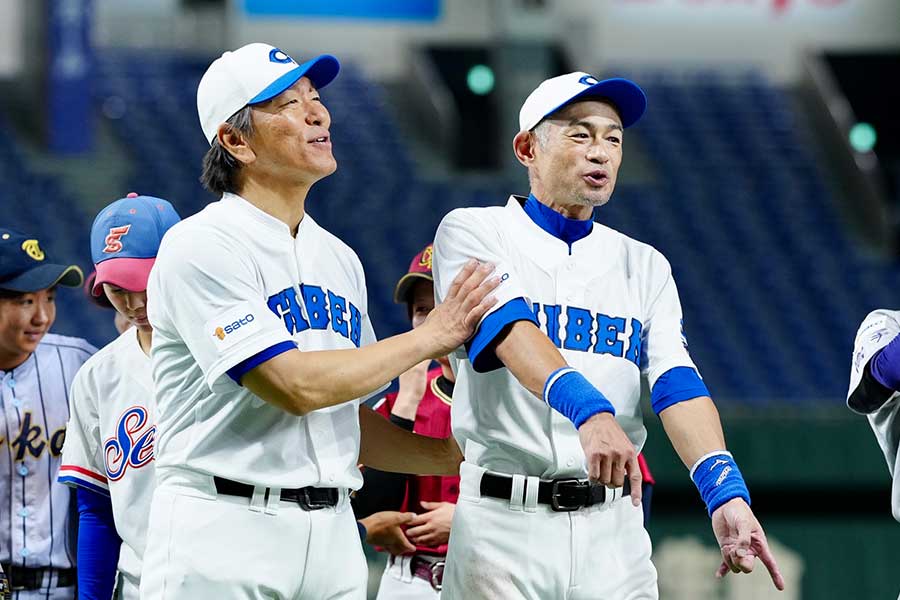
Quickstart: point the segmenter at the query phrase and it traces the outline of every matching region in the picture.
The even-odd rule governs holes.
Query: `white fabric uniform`
[[[649,560],[650,545],[641,523],[641,511],[626,500],[614,508],[602,507],[566,514],[553,512],[530,497],[538,491],[519,477],[513,503],[479,498],[478,482],[482,470],[548,479],[587,476],[583,451],[573,423],[527,391],[506,368],[477,374],[465,353],[459,350],[451,359],[457,376],[452,414],[453,434],[465,452],[461,497],[455,514],[443,590],[443,598],[500,597],[553,598],[656,598],[656,573]],[[471,257],[494,263],[504,281],[497,291],[497,310],[511,299],[524,297],[538,316],[541,328],[559,348],[567,363],[579,371],[615,405],[616,419],[639,451],[646,438],[639,400],[642,373],[653,387],[660,376],[674,367],[695,368],[684,343],[680,302],[668,262],[657,250],[595,222],[590,234],[569,246],[534,223],[513,196],[505,207],[456,209],[444,218],[435,237],[434,269],[437,300],[442,300],[465,261]],[[606,589],[604,581],[626,581],[633,585],[600,597],[595,589]],[[593,548],[608,547],[610,530],[616,530],[616,551],[598,552]],[[576,551],[581,568],[564,558],[571,550],[584,547],[587,557]],[[501,559],[506,549],[515,549],[515,562]],[[472,570],[498,575],[495,582],[477,575]]]
[[[47,333],[34,353],[21,365],[8,371],[0,371],[0,447],[0,526],[0,563],[29,568],[50,567],[65,569],[75,567],[75,523],[71,521],[72,493],[67,487],[56,482],[69,412],[68,396],[70,386],[77,370],[97,350],[83,339]],[[45,591],[18,592],[20,600],[48,596],[54,598],[74,598],[74,586],[55,589],[55,576],[45,578]]]
[[[88,360],[77,374],[72,385],[70,417],[58,481],[74,486],[79,486],[110,497],[117,532],[122,541],[119,557],[118,568],[122,575],[133,581],[139,581],[146,539],[150,502],[155,484],[154,445],[157,431],[150,360],[141,349],[135,328],[130,328]],[[126,600],[133,600],[137,595],[123,595]]]
[[[876,310],[869,314],[860,326],[855,340],[847,402],[860,385],[863,378],[865,367],[876,353],[891,342],[900,332],[900,311]],[[900,470],[900,454],[898,450],[900,444],[900,393],[894,391],[881,406],[865,412],[852,408],[866,415],[884,455],[893,480],[891,500],[891,507],[894,518],[900,522],[900,479],[897,474]]]
[[[438,600],[441,592],[433,588],[432,584],[421,577],[414,576],[411,569],[412,555],[398,556],[390,555],[383,573],[375,600]]]
[[[346,502],[311,514],[277,501],[279,489],[309,486],[358,489],[363,481],[357,466],[359,447],[358,400],[297,417],[266,402],[234,382],[226,372],[267,349],[296,343],[302,351],[349,349],[376,341],[367,312],[366,288],[362,266],[352,250],[305,215],[294,238],[287,226],[236,195],[228,195],[170,229],[164,237],[148,285],[148,316],[154,327],[152,358],[160,436],[156,451],[158,486],[151,511],[150,532],[141,592],[143,598],[254,598],[275,587],[286,597],[323,598],[364,596],[365,564],[356,527]],[[238,497],[214,503],[213,475],[253,485],[261,496],[271,487],[266,512],[255,513],[259,503]],[[320,528],[346,536],[328,540],[343,553],[311,552],[319,543]],[[178,553],[210,559],[209,567],[175,559]],[[243,578],[244,584],[222,585],[224,573]],[[241,529],[236,524],[245,519],[272,521]],[[323,570],[342,576],[319,580],[310,574]],[[273,571],[276,557],[293,566]],[[361,580],[360,588],[347,593],[344,585]],[[240,546],[248,555],[233,564]],[[310,587],[315,580],[325,587]]]

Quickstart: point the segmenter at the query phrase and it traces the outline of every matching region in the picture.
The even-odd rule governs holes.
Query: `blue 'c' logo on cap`
[[[600,82],[598,79],[591,75],[585,75],[579,79],[579,83],[588,86],[592,86]]]
[[[269,54],[269,58],[270,62],[279,63],[283,64],[294,63],[295,61],[279,48],[273,48]]]

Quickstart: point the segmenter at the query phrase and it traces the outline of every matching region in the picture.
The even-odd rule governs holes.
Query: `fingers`
[[[739,570],[747,573],[752,572],[754,560],[749,552],[750,546],[751,524],[749,520],[743,515],[739,515],[734,524],[736,535],[733,546],[730,551],[731,562]]]
[[[414,539],[422,536],[426,534],[430,531],[430,527],[427,522],[420,525],[411,527],[406,530],[406,534],[409,538]]]
[[[728,573],[730,569],[727,564],[723,561],[716,570],[715,577],[719,579],[724,578]]]
[[[416,547],[400,532],[396,540],[384,547],[393,555],[399,555],[414,552]]]
[[[497,302],[497,298],[493,296],[488,296],[483,299],[467,313],[464,323],[468,329],[473,330],[478,325],[482,318]],[[483,287],[487,290],[485,293],[492,291],[500,282],[500,278],[493,278]],[[486,289],[485,286],[491,286]]]
[[[442,504],[441,502],[437,502],[421,501],[420,503],[422,507],[429,511],[439,508]]]
[[[631,489],[630,494],[634,507],[640,506],[642,501],[642,475],[637,458],[634,456],[627,461],[627,471]]]
[[[774,556],[769,547],[764,534],[761,534],[757,544],[758,548],[757,554],[769,573],[774,585],[779,591],[783,591],[785,587],[784,579],[781,573]]]
[[[467,309],[478,304],[488,292],[484,292],[480,287],[494,270],[494,266],[490,263],[479,263],[475,269],[465,280],[459,288],[458,299],[463,307]],[[491,289],[497,285],[495,283]]]
[[[399,512],[392,514],[389,520],[389,524],[395,526],[404,525],[410,523],[416,516],[416,514],[411,512]]]
[[[471,259],[466,262],[451,284],[445,301],[451,300],[458,295],[460,289],[465,281],[469,278],[478,266],[478,261],[474,259]]]

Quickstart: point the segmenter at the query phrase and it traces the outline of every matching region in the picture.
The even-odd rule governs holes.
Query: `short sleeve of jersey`
[[[900,314],[892,311],[878,310],[869,314],[861,325],[855,338],[850,377],[850,383],[847,395],[848,407],[861,414],[868,414],[882,406],[893,394],[893,390],[888,390],[876,382],[868,371],[870,361],[879,351],[890,343],[900,332]]]
[[[524,286],[507,255],[496,227],[476,209],[458,209],[449,213],[440,224],[435,237],[434,246],[433,267],[436,300],[439,304],[446,298],[453,281],[468,261],[473,258],[483,262],[489,262],[495,265],[494,276],[500,276],[502,283],[494,290],[493,295],[497,300],[494,306],[483,318],[475,337],[479,342],[472,347],[477,346],[479,350],[486,348],[491,340],[479,339],[479,334],[486,321],[490,324],[491,336],[498,334],[507,323],[498,323],[492,315],[505,313],[510,316],[508,322],[525,318],[533,319],[533,314],[527,309],[531,304]],[[516,307],[519,303],[510,301],[523,299],[526,311],[510,310],[510,306]],[[474,363],[476,357],[470,356]]]
[[[668,261],[658,253],[652,262],[650,278],[652,283],[646,320],[642,327],[641,369],[649,383],[656,412],[679,401],[710,394],[702,382],[687,349],[687,340],[683,330],[682,310],[676,286]]]
[[[70,416],[67,424],[66,433],[58,479],[61,483],[85,488],[106,495],[110,495],[103,458],[103,452],[100,439],[100,419],[98,409],[98,399],[90,384],[90,364],[78,372],[73,380],[70,395]]]
[[[232,385],[229,377],[222,377],[234,366],[268,348],[293,340],[281,321],[267,306],[264,290],[253,265],[234,241],[225,239],[220,232],[191,230],[191,237],[181,231],[164,239],[148,285],[148,314],[153,325],[165,327],[183,341],[203,372],[207,386],[214,392]]]

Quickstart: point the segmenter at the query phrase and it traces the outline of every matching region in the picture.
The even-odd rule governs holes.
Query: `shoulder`
[[[508,206],[492,206],[490,207],[470,207],[456,208],[445,215],[441,222],[441,225],[458,225],[475,224],[502,220],[508,210]]]
[[[594,228],[595,234],[607,244],[617,248],[624,260],[631,266],[647,270],[652,275],[660,274],[666,277],[671,273],[671,265],[663,253],[650,244],[643,242],[602,224],[595,222]]]
[[[97,348],[82,338],[74,337],[51,333],[47,333],[40,343],[39,348],[45,350],[55,350],[62,356],[68,357],[83,362],[97,352]]]

